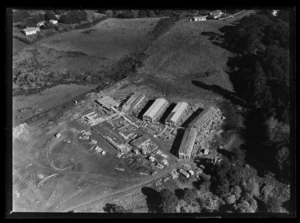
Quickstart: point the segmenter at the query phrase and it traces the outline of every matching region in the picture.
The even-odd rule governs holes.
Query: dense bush
[[[127,213],[127,211],[123,206],[109,203],[107,203],[103,209],[105,212],[110,213]]]
[[[45,19],[46,21],[53,20],[57,20],[57,19],[54,12],[52,11],[47,10],[45,13]]]
[[[227,196],[230,192],[235,186],[241,185],[241,184],[243,180],[243,174],[242,167],[239,165],[232,165],[228,159],[224,158],[220,164],[213,167],[213,171],[211,183],[211,190],[218,195],[222,197]]]
[[[282,180],[288,180],[289,176],[289,132],[282,133],[277,137],[272,137],[269,130],[272,123],[267,120],[276,119],[280,124],[279,126],[288,126],[290,122],[289,112],[290,114],[290,63],[289,12],[281,9],[275,18],[268,9],[263,11],[259,11],[255,14],[241,19],[239,24],[234,27],[225,27],[221,29],[224,33],[224,41],[229,49],[240,54],[229,62],[229,67],[233,69],[230,74],[233,85],[237,94],[252,105],[252,109],[245,115],[245,135],[246,142],[244,147],[248,155],[245,155],[259,171],[272,171]]]
[[[30,17],[30,13],[26,10],[18,10],[14,12],[13,13],[13,22],[25,21],[24,20]]]
[[[175,213],[175,209],[178,202],[178,199],[174,192],[168,189],[164,189],[161,191],[162,205],[162,211],[165,213]]]
[[[59,20],[60,23],[69,24],[80,23],[78,22],[85,21],[87,18],[87,13],[83,10],[74,10],[76,11],[71,11],[67,13],[62,15]]]
[[[41,29],[46,29],[55,28],[55,25],[48,21],[47,20],[44,24],[44,25],[41,26]]]

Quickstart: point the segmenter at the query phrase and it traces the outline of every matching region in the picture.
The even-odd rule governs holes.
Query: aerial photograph
[[[293,37],[295,8],[261,8],[245,9],[221,8],[169,9],[50,9],[11,8],[6,10],[11,19],[12,57],[11,81],[12,87],[12,116],[11,207],[8,213],[41,213],[96,214],[100,216],[136,216],[181,216],[212,216],[295,217],[294,168],[293,111],[292,90],[294,61],[293,56],[295,41]]]

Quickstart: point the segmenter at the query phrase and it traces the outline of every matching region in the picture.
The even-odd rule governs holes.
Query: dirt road
[[[73,206],[60,211],[64,212],[75,211],[75,212],[87,206],[100,201],[117,195],[121,195],[121,194],[130,192],[132,190],[137,189],[143,186],[153,182],[161,178],[169,173],[175,168],[177,164],[175,162],[172,166],[170,163],[170,165],[159,172],[154,176],[150,176],[145,181],[133,186],[115,191],[115,192],[108,195],[100,196],[96,197],[93,199],[83,203],[76,205]]]

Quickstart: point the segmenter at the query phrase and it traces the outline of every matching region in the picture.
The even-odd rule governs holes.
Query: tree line
[[[246,130],[244,135],[247,142],[245,146],[248,154],[255,160],[258,160],[265,165],[267,170],[274,172],[281,180],[289,181],[289,145],[290,103],[290,41],[290,26],[289,19],[290,15],[288,10],[280,10],[277,16],[273,16],[270,10],[261,10],[250,16],[244,18],[240,20],[239,24],[233,27],[225,27],[220,30],[224,33],[224,46],[238,55],[228,62],[229,68],[231,68],[230,77],[236,93],[241,97],[252,104],[253,108],[249,110],[245,117],[245,122]],[[270,137],[273,135],[277,135],[277,137]]]

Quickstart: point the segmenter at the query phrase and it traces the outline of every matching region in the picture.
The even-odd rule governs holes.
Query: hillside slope
[[[191,82],[191,80],[200,80],[209,85],[216,84],[227,90],[232,91],[232,85],[229,80],[226,70],[226,65],[228,58],[233,55],[224,49],[211,43],[207,36],[200,34],[203,32],[212,32],[219,33],[219,28],[229,24],[219,21],[190,22],[185,19],[179,21],[164,34],[155,41],[151,45],[145,52],[147,58],[144,62],[144,66],[140,69],[140,73],[149,74],[170,81],[179,81],[183,84],[187,84]]]

